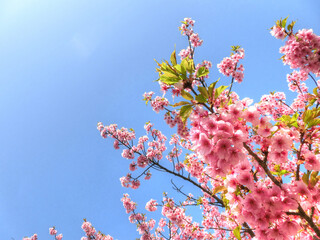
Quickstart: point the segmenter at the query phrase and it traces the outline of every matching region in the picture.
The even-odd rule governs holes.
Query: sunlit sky
[[[88,1],[76,0],[0,0],[0,209],[0,238],[18,240],[37,232],[40,239],[52,239],[48,233],[48,228],[54,226],[64,235],[64,239],[79,239],[84,235],[81,229],[82,219],[87,218],[97,229],[118,239],[134,239],[138,237],[135,225],[130,223],[119,199],[127,192],[139,203],[138,210],[145,212],[144,205],[150,198],[161,199],[163,190],[175,195],[170,184],[171,175],[156,174],[149,182],[142,182],[141,189],[135,190],[121,188],[119,178],[128,172],[128,160],[121,159],[120,152],[113,149],[111,140],[103,140],[96,129],[97,122],[101,121],[106,124],[117,123],[121,126],[135,129],[138,136],[144,134],[143,124],[151,119],[157,128],[168,134],[173,132],[165,125],[162,115],[155,113],[141,101],[144,91],[158,91],[159,85],[154,81],[157,77],[154,60],[168,59],[175,46],[178,51],[188,45],[178,30],[179,23],[186,16],[196,20],[195,30],[204,41],[203,46],[197,50],[196,61],[208,60],[213,62],[210,82],[220,77],[216,66],[224,57],[230,55],[230,45],[241,45],[245,50],[246,56],[244,61],[245,75],[243,83],[233,88],[241,98],[248,97],[258,101],[262,95],[274,90],[287,92],[286,74],[292,71],[280,61],[279,47],[284,43],[271,37],[268,29],[281,17],[289,16],[289,20],[298,20],[295,29],[312,28],[316,34],[320,35],[320,0],[300,0],[272,1],[268,0],[190,1],[125,0],[113,1],[94,0]],[[229,84],[230,79],[222,78],[222,83]]]

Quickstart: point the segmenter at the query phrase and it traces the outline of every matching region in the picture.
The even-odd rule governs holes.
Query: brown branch
[[[301,217],[301,218],[305,219],[316,234],[320,239],[320,230],[314,222],[313,223],[312,217],[309,217],[305,212],[299,203],[298,209],[299,213]]]
[[[256,153],[254,153],[250,147],[245,143],[242,144],[249,153],[259,164],[264,170],[265,172],[272,181],[275,184],[281,188],[281,183],[273,176],[268,167],[266,163],[266,161],[264,161],[261,159],[259,157]]]

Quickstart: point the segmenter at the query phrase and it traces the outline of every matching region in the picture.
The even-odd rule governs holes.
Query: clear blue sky
[[[143,211],[145,202],[151,198],[161,199],[163,191],[171,191],[170,176],[157,175],[149,182],[144,182],[138,191],[126,190],[120,186],[119,178],[127,173],[129,162],[121,158],[119,151],[112,150],[112,141],[103,140],[96,129],[97,121],[107,124],[114,123],[135,129],[138,134],[143,134],[143,124],[151,119],[161,131],[169,132],[161,115],[157,115],[141,101],[144,91],[158,91],[157,83],[152,82],[157,78],[154,59],[168,59],[175,45],[178,50],[186,47],[185,39],[181,37],[177,28],[184,17],[191,17],[196,20],[195,30],[205,42],[198,51],[197,60],[211,60],[214,66],[211,75],[211,81],[220,77],[215,66],[225,56],[229,55],[231,45],[240,45],[245,48],[245,78],[242,84],[234,87],[241,97],[250,97],[258,101],[261,95],[274,90],[286,92],[287,86],[285,76],[291,70],[282,64],[278,50],[282,42],[271,37],[268,30],[278,18],[290,15],[290,20],[298,20],[296,28],[312,28],[320,35],[320,1],[279,0],[179,1],[164,0],[160,1],[138,0],[105,1],[61,0],[0,0],[0,211],[0,236],[4,240],[13,238],[19,240],[36,232],[41,239],[51,239],[47,229],[53,225],[64,234],[64,239],[79,239],[83,234],[81,227],[83,217],[92,222],[96,228],[121,240],[133,239],[137,237],[135,225],[129,223],[120,199],[123,193],[128,192]]]

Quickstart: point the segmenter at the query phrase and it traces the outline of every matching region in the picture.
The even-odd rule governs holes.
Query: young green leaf
[[[207,88],[199,86],[198,89],[198,90],[203,96],[204,97],[206,98],[204,99],[208,99],[209,95],[207,89]]]
[[[193,108],[192,110],[192,105],[186,105],[182,107],[181,106],[180,112],[179,114],[183,122],[185,122],[192,112]]]
[[[302,177],[303,182],[307,185],[309,184],[309,174],[307,174],[305,173]]]
[[[191,103],[185,101],[181,101],[177,103],[176,103],[170,106],[174,107],[186,105]]]
[[[282,28],[285,28],[286,27],[286,23],[288,18],[287,16],[286,18],[282,20]]]
[[[190,59],[189,58],[188,63],[186,70],[191,74],[193,73],[194,69],[194,64],[192,59]]]
[[[160,77],[160,81],[166,84],[171,85],[172,85],[179,82],[181,80],[177,78],[167,77],[163,75]]]
[[[205,103],[206,102],[206,98],[201,94],[196,96],[196,100],[200,103]]]
[[[200,67],[197,72],[196,76],[198,77],[202,77],[208,75],[209,74],[209,70],[205,67]]]
[[[177,65],[176,54],[176,50],[174,50],[171,55],[170,60],[173,66]]]
[[[238,239],[236,240],[241,240],[241,236],[240,231],[241,229],[241,225],[240,225],[236,227],[233,231],[234,236]]]
[[[228,189],[226,187],[222,185],[223,186],[219,186],[215,187],[214,191],[213,189],[213,194],[216,194],[220,192],[226,191]]]
[[[182,65],[178,64],[174,66],[175,69],[180,73],[181,73],[180,79],[181,78],[182,79],[186,79],[187,75],[186,77],[186,70]]]
[[[313,119],[309,121],[307,127],[310,128],[314,126],[316,126],[320,124],[320,120],[318,117],[317,119]]]
[[[228,86],[222,86],[224,85],[221,86],[216,89],[215,90],[214,98],[217,99],[224,90],[228,88]]]
[[[212,98],[213,94],[213,89],[214,91],[215,86],[220,79],[220,77],[218,80],[210,84],[210,86],[208,88],[208,92],[210,97]]]
[[[187,100],[194,100],[193,96],[189,93],[183,90],[181,92],[181,96]]]
[[[313,115],[313,111],[311,110],[306,110],[303,114],[303,120],[305,124],[306,122],[306,124],[312,119]]]

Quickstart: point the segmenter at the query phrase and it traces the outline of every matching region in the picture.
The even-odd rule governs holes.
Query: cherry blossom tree
[[[291,103],[286,101],[286,95],[282,92],[273,92],[267,95],[263,95],[257,104],[248,98],[241,99],[232,89],[234,84],[240,84],[244,79],[244,67],[241,62],[246,52],[239,46],[232,46],[232,53],[217,65],[219,72],[230,79],[230,85],[223,85],[209,77],[212,66],[210,61],[194,62],[195,50],[204,43],[193,29],[195,21],[186,17],[179,29],[187,39],[188,47],[179,51],[180,61],[175,51],[171,54],[170,61],[157,62],[158,82],[163,95],[157,96],[152,92],[144,93],[144,100],[157,113],[163,113],[165,122],[172,128],[176,128],[176,134],[168,138],[150,122],[145,124],[146,135],[137,137],[133,129],[120,128],[115,124],[105,126],[100,121],[97,127],[102,137],[112,139],[115,149],[122,149],[122,157],[130,160],[129,173],[120,178],[121,185],[126,188],[138,189],[143,180],[151,180],[153,171],[160,171],[167,177],[178,178],[197,189],[200,195],[185,192],[172,181],[174,188],[183,200],[178,200],[165,192],[161,200],[150,199],[145,205],[145,210],[149,212],[160,211],[163,217],[157,220],[147,217],[143,209],[138,209],[137,204],[125,193],[121,200],[131,223],[137,224],[137,230],[142,240],[157,239],[259,239],[263,240],[312,239],[320,239],[320,191],[319,187],[320,155],[320,80],[315,79],[320,76],[320,38],[311,29],[293,30],[295,22],[287,23],[287,18],[277,21],[270,32],[273,37],[286,41],[280,49],[282,62],[294,70],[287,75],[288,89],[297,95]],[[85,220],[82,227],[86,235],[81,239],[109,240],[113,238],[95,230],[91,223]],[[197,207],[203,216],[201,221],[187,214],[187,209]],[[57,240],[62,240],[62,234],[58,235],[54,227],[48,230]],[[38,236],[34,236],[23,240],[36,240]]]

